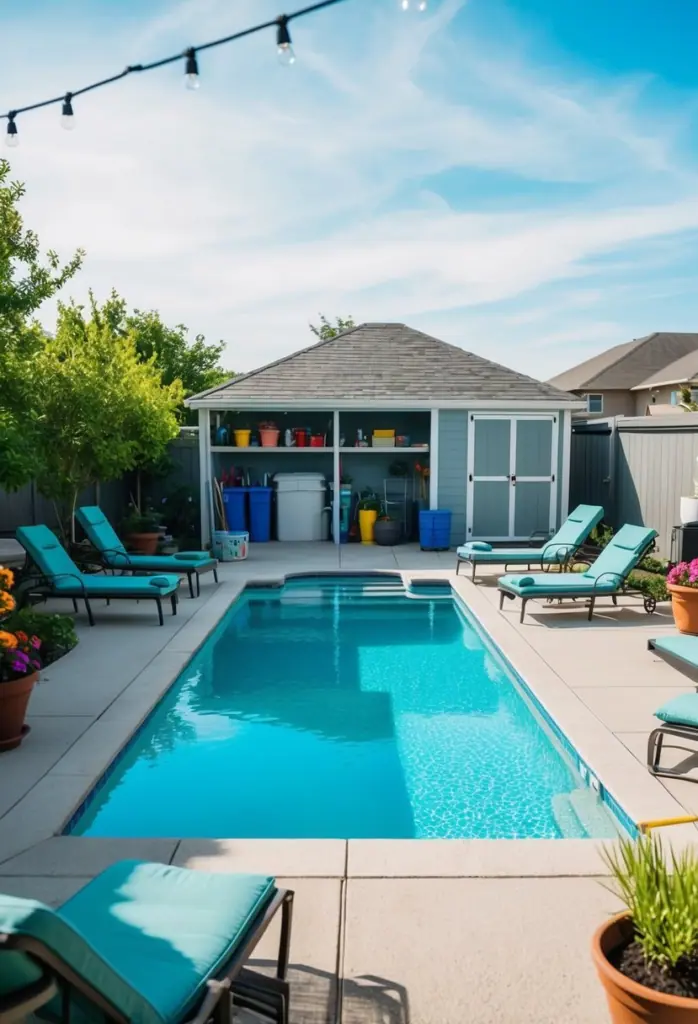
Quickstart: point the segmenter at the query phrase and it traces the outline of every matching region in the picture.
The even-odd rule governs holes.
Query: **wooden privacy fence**
[[[39,494],[34,482],[16,492],[8,493],[0,490],[0,535],[12,535],[18,526],[44,523],[53,529],[58,525],[52,503]],[[194,436],[181,436],[170,443],[167,453],[172,463],[171,471],[164,477],[154,478],[145,482],[144,493],[156,504],[174,488],[185,485],[193,487],[198,493],[199,476],[198,439]],[[113,524],[117,525],[123,517],[134,485],[132,476],[121,480],[116,480],[90,487],[79,496],[79,504],[88,505],[98,504]]]
[[[603,505],[605,522],[617,529],[625,523],[650,526],[658,531],[657,546],[661,556],[669,557],[672,527],[679,523],[680,497],[694,493],[694,477],[698,472],[698,413],[676,414],[663,417],[619,417],[607,420],[587,421],[573,424],[570,469],[570,508],[581,502]]]

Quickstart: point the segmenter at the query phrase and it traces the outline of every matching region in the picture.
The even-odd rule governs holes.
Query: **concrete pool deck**
[[[590,965],[587,946],[594,926],[616,905],[594,876],[604,873],[596,842],[585,840],[306,841],[302,840],[111,840],[57,835],[69,815],[249,580],[276,580],[288,573],[387,570],[446,577],[581,754],[635,820],[698,812],[698,787],[685,780],[653,780],[644,769],[644,747],[656,707],[671,696],[694,689],[689,682],[646,650],[646,639],[674,629],[669,606],[648,617],[636,598],[604,606],[589,624],[583,611],[532,604],[523,626],[513,603],[498,612],[494,572],[476,586],[454,574],[454,553],[424,553],[413,547],[374,548],[271,544],[254,548],[248,562],[222,566],[220,586],[205,576],[198,601],[182,595],[179,614],[159,628],[152,608],[124,602],[96,609],[97,626],[90,630],[82,613],[77,619],[81,642],[74,652],[47,669],[30,705],[31,734],[20,750],[0,756],[0,890],[59,903],[113,860],[134,856],[211,870],[272,872],[298,892],[292,951],[293,1021],[323,1022],[520,1022],[589,1024],[605,1019],[603,1002]],[[698,831],[690,824],[667,830],[675,844],[696,842]]]

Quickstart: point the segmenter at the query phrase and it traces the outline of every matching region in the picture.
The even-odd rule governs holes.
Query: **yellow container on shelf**
[[[395,435],[395,429],[376,429],[372,432],[374,437],[387,438],[393,438]]]
[[[374,544],[374,527],[378,514],[376,510],[372,509],[363,509],[358,512],[359,520],[359,525],[362,544]]]
[[[249,447],[250,445],[251,430],[247,429],[236,429],[234,432],[235,443],[237,447]]]

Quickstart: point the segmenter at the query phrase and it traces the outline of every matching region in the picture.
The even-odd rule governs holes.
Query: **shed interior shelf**
[[[294,446],[290,447],[283,446],[277,447],[249,446],[245,447],[231,446],[211,446],[211,452],[228,453],[236,452],[251,453],[291,453],[295,452],[308,454],[319,453],[331,453],[335,450],[332,446],[316,447],[309,446],[301,447]],[[397,447],[356,447],[352,446],[339,448],[340,453],[355,454],[371,453],[394,454],[417,453],[429,453],[429,445],[424,446]]]

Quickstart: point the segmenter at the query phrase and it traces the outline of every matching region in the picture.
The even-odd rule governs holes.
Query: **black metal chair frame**
[[[82,578],[77,574],[67,573],[49,574],[38,571],[33,575],[24,574],[18,587],[12,593],[19,598],[18,603],[23,604],[23,597],[29,598],[33,593],[45,597],[68,599],[72,600],[74,611],[78,612],[78,597],[84,602],[90,627],[96,625],[90,601],[97,599],[105,599],[108,605],[112,599],[139,600],[155,600],[158,612],[159,624],[164,626],[164,619],[162,605],[163,596],[154,587],[152,595],[145,593],[129,594],[115,588],[113,591],[104,590],[97,594],[89,595]],[[55,581],[66,577],[76,581],[78,593],[55,589]],[[176,590],[168,594],[170,600],[173,616],[177,614],[178,595]]]
[[[698,783],[698,777],[692,777],[674,769],[662,768],[659,763],[666,736],[690,740],[698,742],[698,728],[686,724],[666,722],[653,729],[648,738],[647,753],[647,767],[652,775],[673,778],[680,778],[686,781]],[[698,689],[698,666],[694,666],[673,654],[656,648],[654,639],[650,639],[647,644],[648,650],[654,653],[672,667],[687,677]],[[678,749],[685,750],[698,755],[698,751],[675,744],[665,744]]]
[[[131,563],[129,553],[120,549],[94,549],[101,567],[115,574],[119,570],[130,571],[133,576],[155,574],[161,574],[163,570],[148,569],[144,567],[135,566]],[[218,584],[217,561],[212,558],[211,563],[202,568],[186,567],[186,562],[182,559],[182,568],[171,571],[187,576],[190,595],[191,599],[200,596],[201,591],[200,576],[210,571],[213,572],[214,581]],[[123,566],[115,565],[110,561],[108,555],[127,560]],[[194,590],[193,579],[196,578],[196,594]]]
[[[459,575],[460,563],[468,563],[471,567],[471,582],[475,582],[476,572],[478,564],[487,565],[504,565],[504,572],[516,571],[527,572],[534,566],[544,572],[550,571],[551,568],[559,566],[563,569],[567,567],[571,560],[582,545],[565,544],[557,542],[551,542],[543,546],[540,550],[540,558],[533,559],[527,563],[518,562],[511,565],[505,561],[497,562],[490,559],[477,560],[477,552],[473,552],[475,558],[466,558],[457,554],[456,575]],[[546,553],[550,548],[559,549],[569,548],[562,562],[543,562]],[[546,531],[534,531],[528,539],[528,544],[537,538],[549,536]],[[491,552],[496,554],[496,548]],[[526,569],[522,568],[526,563]]]
[[[288,1024],[289,986],[287,979],[294,893],[290,890],[277,890],[273,898],[259,913],[249,927],[244,941],[236,947],[207,985],[206,992],[195,1015],[189,1018],[187,1024],[206,1024],[210,1019],[219,1024],[232,1024],[234,1008],[260,1009],[277,1024]],[[106,1020],[115,1024],[130,1024],[129,1019],[83,978],[42,942],[31,937],[0,933],[0,955],[3,950],[23,952],[36,962],[42,972],[41,978],[24,989],[0,997],[0,1024],[16,1024],[48,1002],[59,992],[61,996],[61,1024],[70,1024],[72,990],[79,993],[101,1010]],[[280,938],[275,978],[262,975],[244,966],[280,908],[282,914]]]
[[[524,596],[515,593],[500,584],[498,588],[500,595],[499,609],[502,610],[505,598],[513,600],[519,597],[521,601],[520,623],[524,622],[525,608],[528,601],[544,598],[551,604],[557,601],[560,606],[563,600],[589,599],[587,621],[592,619],[595,603],[598,597],[610,597],[613,604],[617,605],[617,596],[642,596],[644,611],[651,615],[656,609],[656,598],[628,585],[628,579],[640,563],[655,548],[655,540],[651,539],[637,558],[634,565],[623,575],[613,572],[605,572],[595,579],[593,587],[577,591],[569,591],[564,594],[539,591],[535,594]],[[597,586],[606,576],[617,580],[615,592],[596,592]],[[593,563],[585,559],[572,559],[567,565],[585,565],[589,566]]]

